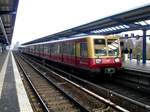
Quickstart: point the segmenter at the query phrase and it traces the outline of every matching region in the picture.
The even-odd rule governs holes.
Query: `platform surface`
[[[11,52],[9,52],[5,54],[2,55],[5,55],[2,60],[2,57],[0,57],[0,61],[3,62],[0,73],[0,112],[33,112],[28,98],[24,87],[18,70],[13,56]]]
[[[129,59],[123,63],[123,68],[130,70],[132,70],[146,73],[150,73],[150,60],[147,60],[146,63],[147,64],[143,64],[141,59],[140,62],[139,61],[138,63],[136,59],[132,59],[132,60]]]

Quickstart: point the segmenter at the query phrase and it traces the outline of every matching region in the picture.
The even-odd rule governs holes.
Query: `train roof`
[[[32,44],[25,45],[21,45],[21,47],[24,47],[36,45],[47,44],[52,43],[61,42],[68,41],[81,39],[88,38],[95,38],[99,37],[100,38],[113,37],[114,39],[114,37],[118,38],[119,36],[114,35],[116,36],[111,35],[109,36],[95,35],[88,35],[84,36],[78,36],[70,38],[66,38],[58,40],[54,40],[45,42],[41,42]]]

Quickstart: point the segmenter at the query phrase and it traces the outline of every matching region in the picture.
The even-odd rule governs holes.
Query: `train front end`
[[[116,72],[116,70],[120,69],[122,65],[121,56],[120,42],[119,37],[115,36],[105,36],[107,37],[101,36],[95,36],[97,37],[89,38],[88,42],[90,42],[91,43],[89,47],[89,55],[91,59],[90,64],[90,68],[94,69],[92,70],[103,72],[107,74],[112,74]]]

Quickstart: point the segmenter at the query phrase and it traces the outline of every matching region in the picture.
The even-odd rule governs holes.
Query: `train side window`
[[[67,48],[68,50],[68,54],[72,56],[76,55],[75,54],[75,44],[73,43],[69,43]]]
[[[75,43],[63,43],[62,46],[62,53],[68,55],[74,56],[75,54]]]
[[[39,54],[41,51],[41,45],[39,45]]]
[[[35,47],[36,50],[35,50],[37,54],[38,50],[37,47],[38,49],[37,44]]]
[[[47,46],[48,54],[51,55],[51,44],[47,44]]]
[[[44,45],[42,43],[41,45],[41,53],[43,53],[44,49]]]
[[[36,53],[38,53],[38,45],[36,45]]]
[[[47,54],[48,54],[48,45],[46,44],[44,44],[44,53]]]
[[[88,56],[87,49],[87,43],[83,42],[85,43],[80,43],[80,56],[83,57],[87,57]]]
[[[106,47],[106,43],[105,39],[94,39],[94,43],[95,55],[104,56],[108,55],[107,54]]]
[[[41,46],[37,45],[37,50],[38,54],[40,51],[40,47]]]
[[[55,50],[54,49],[54,44],[52,44],[51,47],[51,55],[54,55],[55,51],[54,53]]]
[[[39,46],[39,54],[41,50],[41,45],[37,45]]]
[[[65,54],[65,49],[64,46],[65,48],[65,43],[62,43],[62,54]]]
[[[40,45],[36,45],[38,46],[38,53],[40,53],[40,47],[41,49]]]
[[[52,44],[51,47],[51,53],[54,54],[59,54],[60,52],[60,45],[58,44]]]
[[[64,43],[63,46],[63,54],[66,54],[67,56],[68,52],[68,47],[69,49],[68,43]]]
[[[56,54],[59,54],[60,52],[60,45],[58,44],[56,44]]]
[[[62,54],[63,53],[62,44],[63,43],[59,43],[60,50],[59,53]]]
[[[33,53],[35,53],[35,44],[33,47]]]
[[[72,43],[71,46],[71,55],[74,56],[75,56],[75,43]]]
[[[47,44],[43,45],[45,46],[44,50],[45,48],[45,53],[47,56],[48,52],[48,48]]]

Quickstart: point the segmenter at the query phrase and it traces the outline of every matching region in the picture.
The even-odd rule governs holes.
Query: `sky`
[[[119,13],[139,7],[150,3],[150,0],[20,0],[19,3],[14,30],[13,38],[12,40],[12,44],[19,42],[20,44],[39,38],[52,34],[72,28],[80,25],[84,24],[112,15]]]

